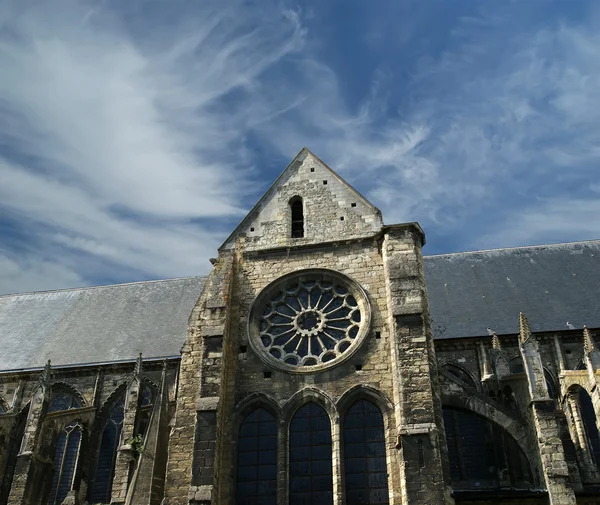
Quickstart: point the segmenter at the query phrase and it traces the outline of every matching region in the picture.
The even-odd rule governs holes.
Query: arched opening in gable
[[[304,216],[303,201],[300,196],[294,196],[289,202],[290,209],[291,213],[291,238],[300,238],[304,237],[305,230],[304,221]]]

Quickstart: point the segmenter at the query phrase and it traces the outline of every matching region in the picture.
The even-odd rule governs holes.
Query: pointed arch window
[[[109,503],[110,501],[117,451],[119,445],[124,416],[124,394],[115,400],[111,408],[103,429],[97,463],[95,477],[92,490],[90,494],[90,499],[92,503]]]
[[[344,417],[343,440],[346,497],[346,505],[387,505],[389,501],[384,426],[383,417],[378,407],[366,400],[359,400],[351,406]]]
[[[304,223],[303,202],[302,198],[298,196],[294,196],[289,202],[291,214],[291,238],[300,238],[304,237]]]
[[[291,422],[289,432],[290,441],[289,446],[289,505],[331,505],[333,501],[332,458],[332,440],[330,420],[324,409],[315,403],[306,404],[297,411]]]
[[[512,436],[498,426],[469,411],[454,408],[444,407],[443,413],[450,464],[452,484],[455,490],[482,489],[491,489],[508,486],[518,489],[529,489],[533,483],[532,475],[527,458]]]
[[[63,428],[58,438],[55,451],[52,484],[48,502],[48,505],[60,505],[66,497],[69,491],[73,489],[76,468],[81,444],[82,434],[82,426],[77,422],[71,422]]]
[[[274,417],[266,410],[261,407],[252,412],[245,418],[240,427],[238,443],[238,450],[236,500],[237,505],[276,505],[277,501],[277,424]]]
[[[62,390],[57,390],[59,391],[54,392],[48,408],[48,413],[54,412],[78,408],[82,406],[80,401],[75,395],[70,392]]]

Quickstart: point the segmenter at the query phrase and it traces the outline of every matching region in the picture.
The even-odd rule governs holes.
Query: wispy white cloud
[[[260,121],[265,110],[247,108],[224,99],[233,94],[249,94],[264,71],[303,46],[303,33],[294,13],[275,8],[251,9],[241,3],[222,10],[215,4],[194,4],[194,24],[184,16],[175,17],[165,31],[161,19],[147,22],[151,35],[136,35],[135,26],[127,26],[125,15],[107,6],[71,2],[40,4],[3,4],[0,13],[0,64],[3,76],[0,80],[0,141],[6,148],[0,156],[0,204],[43,250],[64,245],[63,254],[48,260],[52,268],[40,268],[33,259],[19,263],[24,277],[42,278],[45,272],[58,286],[57,272],[75,268],[64,278],[78,283],[96,269],[95,264],[109,261],[116,269],[136,271],[138,276],[169,276],[202,273],[227,230],[218,224],[202,225],[202,219],[241,218],[253,161],[245,148],[244,138],[249,123]],[[14,268],[0,274],[0,292],[26,288],[14,285]],[[116,271],[104,276],[118,278]]]
[[[8,267],[0,270],[0,292],[134,278],[179,276],[205,272],[217,246],[277,174],[261,172],[272,152],[279,159],[289,159],[305,144],[381,208],[387,222],[420,220],[433,247],[463,249],[591,238],[600,235],[590,221],[600,155],[600,63],[595,55],[600,44],[597,16],[578,23],[553,19],[534,25],[520,20],[519,4],[487,8],[449,22],[436,52],[409,46],[424,31],[403,19],[403,35],[390,37],[393,23],[365,22],[369,29],[362,35],[372,54],[380,54],[369,88],[357,100],[356,91],[327,60],[324,49],[344,41],[329,39],[317,4],[306,12],[281,8],[280,3],[192,2],[176,7],[158,3],[142,9],[138,3],[35,3],[26,8],[18,2],[0,7],[0,140],[6,148],[0,156],[0,204],[33,247],[20,257],[9,243],[0,253]],[[429,26],[426,8],[420,6],[414,22]],[[360,71],[358,56],[349,54],[347,58]],[[379,18],[394,18],[372,9]]]

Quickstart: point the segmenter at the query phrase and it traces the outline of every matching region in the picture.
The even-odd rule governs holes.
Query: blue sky
[[[386,223],[419,221],[428,235],[427,254],[600,238],[600,5],[593,1],[440,1],[319,0],[315,1],[80,1],[3,1],[0,8],[0,294],[208,273],[216,249],[298,151],[305,145],[381,209]]]

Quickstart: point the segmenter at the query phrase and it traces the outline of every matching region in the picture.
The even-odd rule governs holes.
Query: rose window
[[[342,361],[353,353],[368,331],[370,319],[370,310],[366,295],[359,285],[342,275],[328,270],[317,269],[290,274],[268,286],[259,296],[252,307],[249,324],[251,345],[262,359],[276,368],[297,372],[311,372]]]

